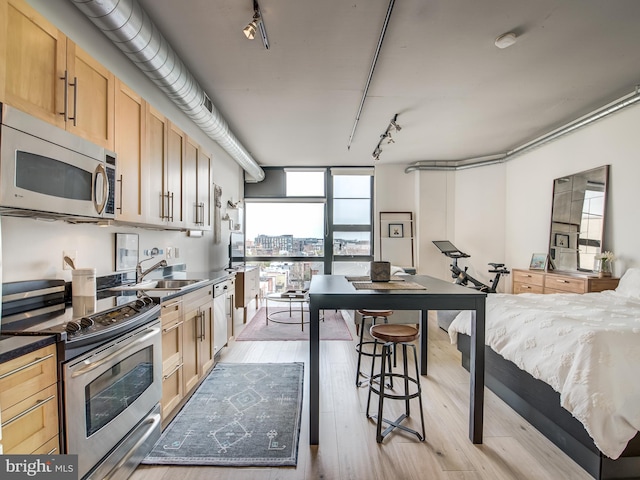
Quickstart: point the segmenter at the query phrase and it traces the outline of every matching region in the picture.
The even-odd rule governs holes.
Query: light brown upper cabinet
[[[168,214],[164,191],[164,185],[165,165],[167,161],[167,137],[168,121],[163,114],[146,103],[147,154],[149,163],[149,169],[148,222],[154,224],[163,224]]]
[[[198,225],[198,219],[200,215],[200,206],[197,199],[197,165],[199,150],[199,146],[193,142],[192,138],[187,138],[183,168],[185,215],[185,226],[192,229]]]
[[[212,170],[211,157],[202,150],[200,150],[198,155],[197,168],[197,204],[201,206],[201,215],[198,219],[198,225],[205,230],[211,230],[212,226],[211,213],[212,176]]]
[[[147,156],[149,163],[149,193],[147,197],[149,202],[147,223],[164,226],[170,228],[182,228],[184,224],[182,189],[182,171],[185,153],[186,136],[176,127],[160,112],[147,104],[146,126],[147,144]]]
[[[115,91],[115,113],[116,117],[115,130],[115,151],[117,155],[117,173],[116,216],[117,220],[138,223],[144,223],[147,217],[149,184],[148,165],[146,152],[147,148],[146,136],[145,103],[141,96],[136,93],[116,78]]]
[[[168,128],[168,155],[166,165],[165,186],[166,184],[166,198],[170,208],[168,221],[170,226],[181,227],[185,225],[185,211],[183,203],[183,174],[182,169],[185,162],[186,144],[186,135],[178,128],[169,121]]]
[[[209,156],[196,144],[189,138],[187,138],[185,156],[183,167],[184,189],[184,199],[186,223],[187,228],[206,230],[211,230],[210,200],[211,180],[211,161]]]
[[[114,149],[114,75],[81,49],[23,0],[0,0],[0,53],[4,74],[0,86],[4,83],[3,101],[52,124],[76,134],[110,150]]]

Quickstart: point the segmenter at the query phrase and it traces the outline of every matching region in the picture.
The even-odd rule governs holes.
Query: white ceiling
[[[459,160],[506,152],[634,91],[640,80],[640,0],[396,0],[374,74],[351,145],[347,148],[388,7],[389,0],[259,0],[270,44],[267,51],[259,38],[249,42],[241,32],[253,15],[252,0],[138,0],[212,100],[242,144],[261,166],[296,166],[375,165],[371,154],[395,113],[403,130],[392,135],[396,143],[383,145],[379,163],[409,164],[421,160]],[[502,51],[494,46],[495,37],[510,30],[518,34],[518,43]]]

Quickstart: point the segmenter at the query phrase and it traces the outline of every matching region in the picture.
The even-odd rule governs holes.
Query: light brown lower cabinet
[[[59,454],[58,390],[57,379],[57,362],[55,344],[0,364],[0,409],[2,413],[2,442],[4,454]]]
[[[161,303],[163,378],[161,405],[163,423],[164,427],[179,409],[214,365],[213,320],[213,286],[211,285]]]
[[[177,407],[184,396],[183,365],[182,349],[183,337],[182,297],[161,303],[162,339],[163,378],[162,389],[161,409],[163,420]]]

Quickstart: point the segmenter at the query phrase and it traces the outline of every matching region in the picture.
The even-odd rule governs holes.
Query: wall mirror
[[[565,271],[593,271],[595,255],[602,252],[603,248],[607,189],[609,165],[555,179],[554,183],[551,222],[551,233],[549,245],[549,256],[553,267],[558,270]]]

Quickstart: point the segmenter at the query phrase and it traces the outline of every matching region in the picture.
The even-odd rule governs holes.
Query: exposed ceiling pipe
[[[575,131],[583,127],[591,124],[623,109],[633,105],[640,101],[640,92],[637,87],[634,93],[614,103],[566,125],[531,142],[522,145],[505,153],[454,161],[438,160],[420,161],[408,166],[405,170],[406,174],[414,171],[437,170],[459,170],[490,165],[498,163],[503,163],[532,150]]]
[[[189,117],[212,139],[218,143],[244,170],[251,178],[246,181],[263,181],[265,173],[230,130],[226,122],[198,83],[136,0],[72,0],[76,7],[84,14]]]
[[[348,142],[347,148],[349,150],[354,136],[367,95],[380,52],[386,31],[391,15],[396,0],[390,0],[388,8],[375,52],[370,69],[363,93],[356,116],[356,118]]]

